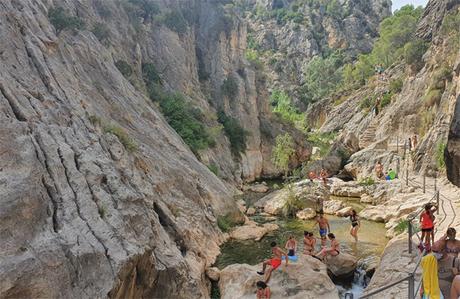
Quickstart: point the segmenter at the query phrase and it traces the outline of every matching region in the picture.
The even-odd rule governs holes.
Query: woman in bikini
[[[304,245],[304,254],[311,255],[313,255],[315,250],[316,240],[311,232],[304,231],[304,241],[303,239]]]
[[[350,231],[350,235],[354,237],[356,243],[358,240],[358,236],[357,234],[360,227],[360,221],[355,210],[353,209],[351,212],[350,216],[351,226]]]
[[[459,273],[460,267],[458,261],[458,256],[460,252],[460,240],[456,240],[456,230],[452,227],[447,229],[447,233],[437,241],[433,244],[432,250],[439,260],[438,261],[438,271],[439,285],[444,296],[444,297],[448,298],[450,294],[450,289],[451,283],[455,277],[455,273]]]
[[[329,232],[328,237],[331,243],[329,248],[323,248],[316,256],[316,257],[321,259],[322,261],[327,255],[336,256],[340,253],[339,248],[340,250],[340,245],[338,241],[336,239],[334,234]]]

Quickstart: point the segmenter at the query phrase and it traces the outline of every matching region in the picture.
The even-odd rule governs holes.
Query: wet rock
[[[316,212],[314,209],[310,208],[306,208],[296,213],[296,217],[299,219],[304,220],[309,220],[315,218],[317,213]]]
[[[230,237],[237,240],[252,240],[259,241],[264,236],[268,233],[276,230],[280,227],[277,224],[267,223],[260,225],[252,221],[248,221],[245,225],[238,227],[234,229],[230,232]]]
[[[353,256],[344,252],[340,252],[340,254],[336,256],[332,256],[328,255],[324,261],[328,269],[333,275],[339,279],[348,279],[353,276],[357,266],[357,259]]]
[[[298,262],[292,262],[287,266],[283,265],[273,272],[269,284],[273,298],[289,298],[287,299],[303,298],[339,299],[338,292],[335,286],[327,274],[327,269],[325,265],[316,259],[309,256],[300,255]],[[219,283],[219,287],[222,299],[232,299],[236,298],[247,299],[254,299],[256,290],[256,282],[263,278],[255,272],[262,270],[262,265],[251,266],[246,264],[235,264],[224,268],[221,272]]]

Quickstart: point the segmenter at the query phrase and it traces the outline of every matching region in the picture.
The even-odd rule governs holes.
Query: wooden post
[[[440,194],[439,190],[437,191],[436,192],[436,197],[437,211],[437,215],[439,215],[439,208],[440,210],[439,204],[440,198]]]
[[[408,224],[408,249],[410,255],[412,252],[412,223],[409,219]]]
[[[427,192],[426,191],[426,175],[427,174],[423,173],[423,193]]]
[[[408,185],[408,177],[409,173],[408,172],[408,168],[406,168],[406,188]]]
[[[399,154],[399,136],[397,136],[397,146],[396,150],[397,148],[396,153]]]
[[[408,282],[408,297],[409,299],[413,299],[415,298],[414,294],[415,284],[414,274],[413,273],[409,273]]]

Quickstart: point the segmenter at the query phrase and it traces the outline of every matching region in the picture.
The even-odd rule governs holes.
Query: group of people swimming
[[[330,225],[322,210],[320,210],[316,219],[315,226],[318,225],[321,245],[319,250],[317,250],[317,240],[313,233],[314,232],[304,231],[303,244],[303,254],[309,255],[324,262],[327,256],[336,256],[340,254],[340,244],[333,233],[331,233]],[[285,259],[285,265],[288,266],[289,260],[290,258],[297,256],[297,251],[298,243],[294,236],[290,235],[285,245],[285,250],[281,249],[276,242],[272,242],[271,245],[272,258],[269,259],[263,262],[262,270],[257,272],[260,275],[264,275],[264,280],[258,281],[257,284],[257,299],[269,299],[271,294],[268,285],[270,279],[273,271],[277,269],[282,264],[282,260]],[[358,241],[358,236],[357,234],[360,227],[360,221],[355,210],[352,210],[349,216],[351,222],[350,235],[354,237],[355,241]],[[329,239],[330,244],[327,247],[327,239]]]
[[[430,247],[423,248],[426,254],[422,259],[421,265],[422,267],[422,281],[421,296],[425,299],[439,299],[441,298],[460,299],[460,263],[459,259],[460,247],[460,240],[456,240],[456,232],[455,228],[450,227],[445,234]],[[433,241],[431,233],[427,234],[430,241]]]

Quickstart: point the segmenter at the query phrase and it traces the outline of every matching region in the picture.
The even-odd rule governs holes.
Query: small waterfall
[[[340,297],[344,299],[350,297],[346,297],[346,294],[351,293],[353,294],[353,298],[359,298],[362,293],[369,283],[370,282],[370,278],[367,274],[365,269],[361,266],[355,270],[353,281],[348,287],[345,287],[339,288]]]

